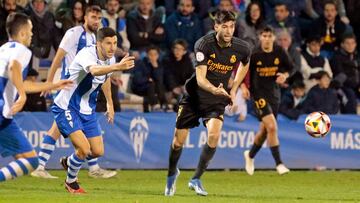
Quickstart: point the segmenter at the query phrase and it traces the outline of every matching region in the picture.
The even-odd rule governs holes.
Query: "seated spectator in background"
[[[144,104],[143,102],[144,112],[156,109],[155,105],[160,103],[161,108],[165,109],[167,106],[165,95],[164,76],[164,70],[162,65],[159,60],[159,48],[155,46],[149,46],[147,50],[147,56],[140,60],[136,62],[135,67],[132,74],[132,80],[131,88],[132,92],[140,96],[144,96]]]
[[[17,0],[2,0],[2,6],[0,3],[0,46],[8,41],[8,36],[6,32],[6,19],[9,14],[13,12],[23,12],[23,8],[19,6],[17,6],[16,1]]]
[[[168,56],[164,58],[163,62],[164,70],[165,83],[167,90],[171,92],[170,99],[176,99],[176,102],[171,102],[175,105],[174,108],[175,112],[177,112],[177,107],[178,103],[185,92],[185,88],[184,86],[187,79],[191,77],[191,76],[195,70],[187,49],[188,44],[185,40],[181,39],[176,39],[173,44],[172,49]]]
[[[259,1],[262,2],[264,7],[266,18],[271,18],[273,17],[275,12],[274,8],[277,4],[281,3],[282,4],[286,4],[290,13],[290,16],[293,17],[298,17],[305,8],[306,4],[305,5],[305,0],[263,0]]]
[[[193,0],[193,4],[195,8],[195,13],[197,13],[200,19],[202,19],[206,17],[208,12],[211,8],[218,0],[213,1],[209,0]],[[166,15],[169,16],[178,9],[178,5],[181,0],[164,0],[164,4],[166,11]]]
[[[313,77],[317,80],[318,84],[311,88],[307,95],[307,96],[304,102],[303,107],[304,113],[311,113],[315,111],[321,111],[327,114],[337,114],[339,111],[339,103],[337,95],[336,90],[330,87],[329,87],[331,79],[330,75],[325,71],[321,71],[316,74],[311,77]]]
[[[33,0],[24,11],[29,15],[33,25],[33,30],[32,28],[33,33],[32,40],[30,47],[34,55],[39,58],[47,58],[49,55],[52,46],[56,50],[60,44],[61,38],[59,29],[55,25],[55,18],[53,14],[48,11],[47,3],[43,0]]]
[[[352,26],[353,30],[354,33],[357,39],[357,41],[360,41],[360,2],[359,0],[346,0],[346,9],[347,15],[350,21],[350,25]],[[360,50],[360,46],[358,46],[357,48],[359,52]]]
[[[152,44],[159,46],[163,43],[165,36],[165,32],[163,24],[163,14],[160,9],[156,10],[154,8],[154,0],[139,0],[138,6],[127,15],[127,22],[126,20],[128,38],[130,42],[130,49],[142,52],[145,51],[148,46]]]
[[[317,81],[313,78],[314,74],[316,74],[321,71],[326,71],[331,78],[332,76],[332,72],[328,59],[320,55],[320,51],[322,43],[322,39],[319,37],[313,36],[315,37],[308,38],[306,42],[306,49],[302,51],[301,60],[301,72],[304,79],[305,86],[306,88],[306,92],[308,92],[313,86],[317,84]]]
[[[248,6],[246,10],[245,16],[245,20],[241,20],[241,27],[243,27],[243,30],[238,32],[242,33],[239,35],[244,39],[248,41],[253,47],[254,48],[258,46],[259,46],[259,42],[258,38],[259,32],[265,25],[264,19],[263,12],[261,5],[258,1],[252,1]]]
[[[316,19],[323,15],[324,11],[324,4],[329,0],[305,0],[306,6],[305,13],[311,18],[315,20]],[[343,0],[333,0],[334,4],[335,3],[337,10],[338,15],[339,13],[340,18],[345,24],[349,24],[349,20],[346,14],[345,6]]]
[[[166,40],[167,48],[171,48],[172,44],[175,40],[180,38],[186,40],[189,45],[188,48],[191,51],[193,51],[194,45],[197,40],[202,36],[202,25],[200,20],[194,12],[194,8],[192,0],[180,0],[178,10],[170,15],[167,19],[165,24]]]
[[[336,9],[336,4],[332,1],[327,1],[324,5],[324,14],[319,17],[313,24],[309,37],[316,36],[320,36],[324,43],[321,48],[322,55],[330,59],[336,50],[337,50],[340,43],[341,37],[346,31],[346,25],[341,21]]]
[[[360,57],[356,49],[357,44],[355,35],[349,34],[351,35],[345,35],[341,43],[341,47],[335,54],[331,62],[332,70],[334,75],[333,86],[338,89],[338,94],[340,94],[341,108],[341,113],[356,114],[357,102],[357,98],[360,94],[359,92],[360,88]]]
[[[57,12],[55,17],[56,19],[57,27],[61,29],[61,37],[65,34],[67,30],[75,26],[81,25],[84,23],[84,19],[85,11],[87,5],[85,1],[83,0],[75,0],[70,9],[61,9]]]
[[[279,110],[279,112],[283,114],[290,119],[296,120],[303,113],[302,109],[303,105],[303,102],[305,98],[305,84],[301,81],[296,81],[291,85],[291,89],[285,92],[282,96],[280,105]]]
[[[118,96],[119,88],[122,84],[122,82],[120,78],[121,73],[117,72],[116,72],[111,75],[111,93],[113,104],[114,113],[115,112],[120,112],[121,110],[120,104]],[[108,110],[107,105],[107,101],[103,92],[101,88],[100,90],[97,98],[96,111],[97,112],[105,112]]]
[[[278,33],[277,32],[276,41],[277,45],[281,47],[285,50],[288,55],[291,62],[293,63],[294,67],[294,74],[287,79],[287,83],[291,86],[294,81],[303,81],[303,77],[301,73],[301,54],[297,49],[292,42],[291,34],[286,31],[282,31]]]
[[[223,11],[230,11],[237,15],[237,18],[235,27],[235,31],[234,36],[241,37],[240,34],[243,34],[243,29],[244,29],[241,24],[241,13],[238,12],[235,7],[234,1],[230,0],[220,0],[218,6],[209,10],[208,15],[203,21],[203,30],[205,34],[209,33],[214,31],[214,23],[215,15],[218,10]]]
[[[102,10],[102,19],[101,24],[102,22],[102,27],[110,27],[113,29],[117,32],[118,41],[118,48],[120,48],[125,51],[128,51],[130,48],[130,44],[126,31],[126,22],[125,18],[119,16],[118,13],[120,9],[120,4],[119,0],[107,0],[106,3],[106,10]]]
[[[46,101],[44,97],[39,95],[42,94],[39,92],[37,93],[26,93],[27,99],[22,111],[35,112],[46,112],[47,110]],[[26,80],[33,82],[37,82],[37,80],[39,73],[34,69],[30,68],[27,75]]]
[[[300,47],[301,41],[300,29],[298,24],[295,18],[291,16],[290,17],[290,12],[288,7],[289,6],[284,3],[277,3],[275,6],[275,18],[268,23],[268,24],[274,28],[276,34],[282,31],[286,31],[290,33],[293,40],[292,40],[294,44],[296,47]]]

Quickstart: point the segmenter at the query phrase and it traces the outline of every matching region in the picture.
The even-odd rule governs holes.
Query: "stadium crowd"
[[[177,102],[185,92],[184,83],[194,73],[194,57],[193,50],[195,42],[203,35],[213,31],[215,10],[231,10],[237,14],[235,36],[247,40],[254,50],[259,45],[257,32],[266,25],[270,25],[275,31],[277,37],[276,44],[285,50],[296,71],[282,88],[282,100],[279,112],[292,119],[297,119],[300,114],[313,112],[315,110],[331,114],[357,114],[357,102],[360,98],[360,58],[356,41],[360,40],[360,13],[356,12],[360,7],[360,0],[264,0],[260,1],[240,0],[97,0],[2,0],[0,11],[0,46],[8,40],[5,28],[6,17],[12,12],[22,12],[30,16],[33,26],[34,35],[30,46],[34,57],[41,59],[48,58],[52,49],[56,50],[65,32],[71,27],[82,24],[86,6],[96,4],[102,8],[101,27],[110,27],[117,31],[118,41],[116,56],[119,61],[127,51],[136,58],[136,64],[134,69],[123,74],[131,75],[128,84],[123,83],[121,73],[112,75],[112,89],[115,110],[120,112],[119,92],[123,91],[143,97],[143,112],[160,111],[177,111]],[[45,100],[38,94],[32,94],[24,110],[29,111],[46,111]],[[237,107],[227,111],[228,115],[238,114],[240,120],[244,120],[250,105],[244,99],[239,91]],[[98,95],[98,111],[106,110],[106,102],[102,93]],[[34,69],[30,71],[27,80],[37,80],[38,72]]]

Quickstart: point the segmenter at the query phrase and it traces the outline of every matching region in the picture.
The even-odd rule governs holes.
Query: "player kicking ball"
[[[115,63],[115,59],[114,54],[117,48],[117,41],[116,32],[110,28],[103,28],[97,31],[97,39],[96,46],[89,46],[84,48],[75,56],[74,60],[69,67],[69,80],[74,81],[73,88],[61,90],[55,99],[52,109],[56,123],[60,132],[65,138],[69,137],[76,150],[72,155],[61,160],[62,165],[67,169],[67,175],[65,183],[65,187],[69,193],[86,193],[79,185],[77,181],[77,175],[83,164],[86,159],[92,159],[102,156],[104,152],[103,138],[102,138],[100,126],[97,120],[95,112],[97,95],[102,84],[106,85],[110,85],[110,76],[113,72],[127,70],[134,67],[134,58],[127,54],[119,63]],[[113,118],[109,117],[108,122],[113,123]]]
[[[16,159],[0,169],[0,182],[8,180],[27,174],[36,169],[39,164],[37,154],[13,118],[14,115],[22,109],[26,101],[26,92],[39,92],[54,89],[60,89],[68,86],[73,83],[68,80],[62,80],[55,84],[51,83],[36,83],[28,81],[23,81],[27,74],[28,70],[28,66],[32,55],[31,51],[26,47],[30,46],[32,35],[32,24],[30,20],[25,14],[13,13],[8,16],[6,23],[6,28],[10,41],[0,47],[0,108],[1,112],[0,117],[0,152],[3,157],[12,156]]]
[[[167,179],[165,190],[165,196],[174,196],[176,189],[176,181],[180,173],[177,164],[182,152],[183,145],[189,134],[189,129],[199,125],[199,119],[202,118],[203,124],[207,128],[208,136],[208,140],[201,153],[197,168],[194,175],[188,183],[189,188],[193,190],[199,195],[205,196],[208,194],[202,184],[200,179],[209,164],[215,153],[223,123],[223,115],[226,106],[234,101],[239,85],[247,73],[250,54],[249,45],[244,41],[233,36],[235,28],[235,16],[232,12],[226,11],[219,11],[215,17],[215,33],[211,33],[204,36],[197,41],[194,48],[196,59],[196,71],[186,83],[187,94],[182,99],[179,104],[179,109],[177,114],[176,125],[173,141],[170,147],[169,164]],[[225,88],[227,88],[229,79],[234,69],[238,69],[229,95]]]
[[[278,130],[276,118],[280,102],[280,85],[284,84],[289,76],[294,70],[293,66],[284,50],[280,47],[274,46],[275,36],[273,29],[270,27],[265,27],[260,32],[259,38],[260,42],[260,46],[255,49],[250,60],[250,89],[255,108],[254,108],[260,122],[259,129],[255,137],[254,143],[251,149],[244,152],[245,166],[245,170],[249,175],[253,175],[255,170],[254,159],[257,153],[261,148],[266,139],[270,148],[271,152],[276,164],[276,170],[281,175],[288,173],[289,169],[282,162],[280,155],[279,147]],[[246,94],[249,96],[249,90],[245,89]]]

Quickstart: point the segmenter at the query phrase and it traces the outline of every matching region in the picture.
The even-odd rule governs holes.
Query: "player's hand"
[[[21,95],[23,96],[19,96],[15,103],[13,105],[11,109],[11,115],[14,115],[20,111],[21,111],[21,110],[23,107],[26,101],[26,95]]]
[[[53,89],[58,90],[65,89],[71,87],[73,85],[73,81],[71,80],[61,80],[59,81],[55,83],[54,82],[55,88]]]
[[[51,90],[45,90],[47,91],[42,91],[40,94],[40,96],[47,97],[49,95],[51,95]],[[49,80],[45,81],[48,83],[52,83],[52,81],[47,81]]]
[[[223,87],[223,85],[221,82],[220,85],[217,87],[213,93],[214,95],[227,97],[227,98],[231,99],[231,97]]]
[[[127,53],[118,64],[118,70],[128,70],[134,67],[135,65],[135,57],[133,56],[129,56],[129,53]]]
[[[107,105],[107,112],[104,114],[108,117],[107,118],[108,123],[113,124],[114,122],[114,109],[112,105],[108,104]]]
[[[286,81],[287,77],[287,74],[283,73],[277,73],[276,76],[277,76],[276,81],[277,84],[282,84]]]

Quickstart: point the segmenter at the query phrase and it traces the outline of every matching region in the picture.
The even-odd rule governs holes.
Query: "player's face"
[[[140,0],[139,3],[138,7],[140,12],[143,14],[148,15],[150,14],[150,12],[154,5],[154,1],[152,0]]]
[[[337,15],[337,11],[335,5],[331,4],[326,4],[324,8],[324,13],[325,19],[327,19],[329,21],[333,21]]]
[[[192,4],[192,0],[182,0],[179,5],[179,9],[181,14],[185,16],[189,16],[194,10],[194,8]]]
[[[215,30],[218,36],[218,39],[226,43],[230,43],[233,36],[235,29],[235,22],[233,21],[229,21],[221,24],[215,24]]]
[[[308,42],[308,47],[311,52],[315,54],[319,54],[321,49],[321,43],[319,42],[314,41],[309,43]]]
[[[221,2],[220,0],[219,6],[219,10],[224,11],[233,11],[234,9],[233,5],[232,4],[231,0],[222,0]]]
[[[184,54],[185,56],[186,52],[186,51],[184,47],[179,44],[178,44],[174,45],[174,46],[172,50],[174,55],[177,60],[181,60]]]
[[[102,41],[98,41],[97,44],[97,46],[100,46],[102,54],[106,59],[109,59],[113,57],[117,48],[117,37],[115,36],[111,37],[105,37]]]
[[[260,9],[259,5],[255,4],[252,4],[251,8],[250,9],[250,18],[256,21],[260,18],[261,12],[260,14]]]
[[[73,11],[74,18],[80,21],[81,20],[82,20],[84,14],[83,11],[83,6],[80,2],[76,2],[74,6]]]
[[[10,14],[11,13],[16,11],[16,1],[14,0],[5,0],[4,5],[5,10]]]
[[[289,15],[289,12],[286,7],[285,5],[279,5],[281,6],[276,6],[275,9],[275,16],[276,20],[282,22],[280,21],[284,21]]]
[[[87,27],[90,31],[95,32],[98,30],[102,15],[100,12],[93,11],[95,12],[89,12],[85,17],[85,23]]]
[[[261,45],[261,47],[265,49],[269,49],[269,48],[273,47],[273,46],[275,39],[275,35],[271,32],[264,32],[260,34],[259,38]]]
[[[354,53],[355,50],[357,45],[356,40],[352,38],[347,38],[349,39],[345,39],[344,43],[343,41],[341,45],[344,50],[349,53]]]
[[[118,0],[111,0],[107,2],[106,6],[107,12],[111,15],[117,14],[115,13],[118,12],[120,5]]]
[[[18,35],[21,40],[25,46],[29,47],[31,43],[32,37],[33,36],[32,27],[33,27],[31,22],[32,21],[28,20],[28,23],[22,26],[20,30],[19,31]]]

